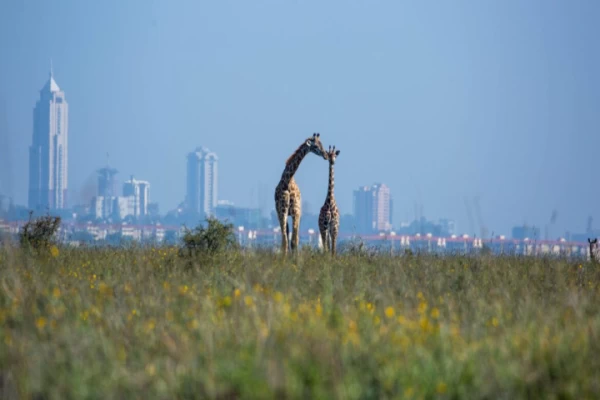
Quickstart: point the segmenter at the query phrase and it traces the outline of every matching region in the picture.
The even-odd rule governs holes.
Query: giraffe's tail
[[[289,231],[290,233],[289,226],[289,221],[286,221],[286,234],[288,238],[289,241]]]

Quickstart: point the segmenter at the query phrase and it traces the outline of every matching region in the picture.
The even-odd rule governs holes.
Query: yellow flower
[[[420,300],[423,300],[424,298],[424,296],[422,292],[420,290],[417,294],[417,298]]]
[[[497,327],[499,324],[499,322],[497,318],[495,317],[493,317],[491,321],[492,325],[495,327]]]
[[[144,329],[146,333],[149,333],[154,330],[154,329],[156,325],[156,321],[153,319],[149,319],[145,324]]]
[[[238,288],[237,287],[234,291],[234,297],[236,298],[240,297],[241,293],[241,290]]]
[[[45,318],[43,317],[39,317],[36,321],[36,327],[41,330],[42,329],[44,328],[47,322]]]
[[[179,286],[179,292],[182,296],[183,295],[187,293],[189,289],[187,285],[181,285],[183,286]]]
[[[245,301],[246,306],[250,307],[251,306],[253,305],[253,298],[250,296],[245,296],[244,303]]]
[[[278,291],[274,293],[273,297],[276,302],[279,303],[284,300],[284,295],[280,292]]]
[[[56,286],[53,290],[53,297],[58,298],[60,297],[61,293],[60,289],[57,287]]]
[[[231,305],[232,301],[231,297],[229,296],[225,296],[223,299],[223,304],[225,307],[229,307]]]
[[[59,255],[59,248],[58,250],[57,246],[53,245],[50,249],[51,256],[55,258]]]
[[[431,311],[431,317],[435,319],[438,319],[440,315],[439,309],[436,307],[434,307]]]
[[[437,393],[442,394],[446,393],[447,391],[447,384],[443,382],[440,382],[436,387],[436,389]]]
[[[421,301],[418,306],[418,310],[419,314],[425,314],[427,310],[428,307],[427,302],[423,301]]]
[[[387,318],[393,318],[395,314],[394,308],[390,306],[388,306],[385,310],[385,314]]]
[[[148,364],[145,369],[146,373],[150,376],[154,376],[156,372],[156,367],[152,364]]]
[[[321,316],[322,314],[322,308],[321,304],[317,304],[315,307],[315,312],[317,316]]]

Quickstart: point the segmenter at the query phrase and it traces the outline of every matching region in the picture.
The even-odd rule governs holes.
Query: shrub
[[[49,249],[55,242],[55,234],[57,233],[62,218],[48,215],[40,217],[36,219],[32,219],[33,212],[30,212],[28,222],[23,227],[19,235],[19,240],[21,247],[28,248],[38,251]]]
[[[193,230],[187,230],[182,238],[183,242],[183,248],[188,256],[203,255],[214,255],[232,249],[237,248],[237,243],[232,223],[224,223],[213,217],[206,218],[206,226],[200,225]]]

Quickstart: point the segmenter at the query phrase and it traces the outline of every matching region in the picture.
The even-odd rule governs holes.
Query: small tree
[[[33,212],[29,211],[29,220],[23,227],[19,235],[19,241],[21,246],[25,248],[30,248],[38,251],[50,248],[51,245],[54,244],[55,239],[55,235],[59,228],[61,222],[61,218],[48,215],[36,219],[32,219]]]
[[[229,223],[224,223],[213,217],[208,217],[206,220],[206,227],[201,225],[192,230],[186,230],[183,239],[183,247],[186,251],[188,255],[192,256],[201,254],[212,255],[228,250],[237,248],[237,244],[233,224]]]

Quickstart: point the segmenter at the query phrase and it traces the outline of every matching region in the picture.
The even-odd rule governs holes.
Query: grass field
[[[335,259],[304,251],[297,260],[281,261],[276,254],[231,252],[209,259],[191,261],[179,258],[175,248],[135,249],[78,249],[54,248],[48,257],[32,257],[12,248],[0,249],[0,397],[32,399],[107,398],[501,398],[600,398],[600,297],[598,268],[589,263],[516,257],[342,256]]]

